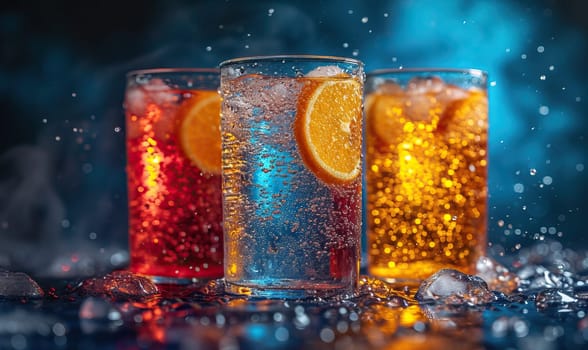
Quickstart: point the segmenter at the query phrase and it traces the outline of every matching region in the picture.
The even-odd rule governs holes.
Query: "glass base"
[[[193,271],[188,271],[184,268],[173,267],[165,267],[165,266],[157,268],[151,267],[146,267],[138,264],[129,266],[129,271],[135,274],[143,276],[149,279],[156,284],[183,285],[197,284],[198,285],[204,284],[215,279],[222,278],[223,275],[222,266],[214,266],[207,270],[197,273]],[[176,275],[169,275],[169,270],[173,271],[176,270],[180,272]]]
[[[249,280],[245,282],[233,282],[225,280],[225,291],[230,294],[252,297],[252,298],[275,299],[321,299],[337,297],[350,296],[355,292],[355,288],[350,285],[334,284],[323,282],[315,282],[295,280],[282,280],[284,279],[269,283],[265,280],[261,281]]]

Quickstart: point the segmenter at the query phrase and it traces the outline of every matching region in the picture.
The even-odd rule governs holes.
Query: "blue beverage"
[[[225,236],[225,278],[229,292],[263,297],[284,298],[324,297],[353,291],[357,284],[361,227],[361,94],[362,80],[361,65],[357,62],[299,57],[292,61],[288,58],[245,59],[225,62],[221,66],[221,94],[223,98],[221,124],[222,137],[224,226]],[[320,146],[305,142],[302,112],[317,119],[332,118],[333,138],[338,133],[356,138],[346,146],[358,148],[349,152],[359,168],[351,168],[347,173],[329,169],[333,174],[313,164],[313,157],[320,157]],[[321,106],[321,102],[311,96],[324,98],[329,91],[336,93],[351,91],[358,94],[349,103],[353,108],[326,115],[305,108],[309,105]],[[334,66],[341,65],[339,70],[345,73],[338,76],[300,76],[310,71],[317,72],[316,67]],[[301,69],[288,72],[283,69],[297,66]],[[331,138],[331,131],[320,130]],[[319,155],[310,153],[317,150]]]

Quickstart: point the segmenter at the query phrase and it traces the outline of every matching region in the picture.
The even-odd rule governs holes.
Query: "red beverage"
[[[177,283],[185,280],[218,278],[223,276],[223,245],[220,162],[220,98],[217,92],[218,74],[215,70],[170,70],[137,71],[129,74],[125,101],[126,125],[127,168],[129,211],[131,271],[153,277],[155,281]]]

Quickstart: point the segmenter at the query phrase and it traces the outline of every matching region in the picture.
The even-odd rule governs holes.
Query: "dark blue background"
[[[371,1],[361,0],[339,1],[181,1],[50,1],[0,5],[0,227],[0,265],[45,274],[67,273],[69,263],[83,261],[88,274],[100,265],[115,266],[125,260],[127,240],[123,98],[126,72],[132,69],[171,66],[192,67],[215,66],[222,60],[238,56],[297,53],[348,56],[364,60],[367,70],[389,67],[469,67],[487,70],[490,77],[490,204],[489,235],[494,255],[503,251],[508,254],[542,239],[555,239],[571,249],[586,248],[584,219],[587,215],[587,119],[588,6],[583,0],[473,1],[460,0],[428,1]]]

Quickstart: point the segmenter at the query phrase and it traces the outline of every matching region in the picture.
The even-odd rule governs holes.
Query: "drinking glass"
[[[366,147],[368,270],[371,275],[386,279],[418,282],[442,268],[454,268],[466,273],[474,273],[476,260],[485,253],[486,241],[487,202],[487,136],[488,122],[487,73],[477,70],[441,69],[437,70],[421,69],[389,70],[369,72],[366,82]]]
[[[130,271],[152,277],[154,281],[162,283],[186,283],[221,277],[223,273],[223,252],[221,174],[219,73],[217,69],[172,69],[135,70],[128,73],[125,98],[130,257]]]
[[[363,64],[354,59],[314,56],[268,56],[234,59],[221,63],[221,95],[223,100],[221,111],[223,191],[225,246],[225,276],[227,289],[230,293],[271,298],[294,298],[325,297],[353,292],[358,283],[361,226],[362,124]]]

